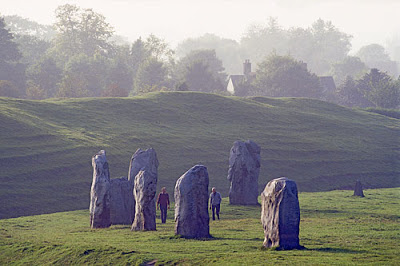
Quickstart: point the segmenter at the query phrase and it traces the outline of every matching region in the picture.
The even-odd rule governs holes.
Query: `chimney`
[[[244,63],[243,64],[243,73],[246,77],[247,76],[251,73],[251,64],[249,59],[246,59]]]

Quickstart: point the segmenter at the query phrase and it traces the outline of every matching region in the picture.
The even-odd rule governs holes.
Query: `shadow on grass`
[[[220,237],[215,237],[211,235],[207,238],[199,238],[189,237],[185,237],[178,235],[174,235],[172,236],[163,236],[159,238],[162,239],[185,239],[189,240],[208,241],[224,240],[247,241],[254,241],[261,242],[265,239],[259,238],[253,238],[249,239],[245,238],[232,238],[226,237],[228,238]]]
[[[355,250],[340,248],[312,248],[310,249],[306,248],[306,250],[322,252],[333,253],[346,253],[353,254],[366,253],[366,251],[362,250]]]

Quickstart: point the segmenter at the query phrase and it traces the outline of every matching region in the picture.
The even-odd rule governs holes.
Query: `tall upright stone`
[[[135,202],[133,192],[133,188],[127,177],[120,177],[122,178],[111,179],[110,198],[110,210],[111,224],[115,225],[118,224],[130,225],[133,223],[135,211]]]
[[[363,189],[362,184],[360,180],[357,180],[355,186],[354,193],[353,195],[355,196],[364,197]]]
[[[157,175],[155,175],[149,171],[145,170],[142,170],[135,176],[134,193],[136,203],[135,214],[135,218],[131,230],[137,231],[144,230],[148,231],[152,230],[156,230],[156,209],[155,198],[157,183]]]
[[[144,171],[145,170],[149,172],[153,175],[157,175],[159,163],[157,158],[157,154],[153,148],[148,148],[150,149],[143,150],[139,148],[136,151],[132,156],[130,163],[129,170],[128,179],[131,184],[132,188],[133,188],[135,180],[135,178],[139,172],[140,170]]]
[[[187,238],[206,238],[210,237],[209,228],[208,197],[208,192],[209,178],[207,168],[202,165],[196,165],[190,169],[177,180],[174,193],[175,203],[175,234]]]
[[[106,152],[102,149],[99,153],[92,157],[93,175],[93,179],[91,189],[90,214],[90,222],[91,228],[102,228],[109,227],[111,223],[110,216],[110,179],[109,168],[108,163],[106,157]]]
[[[236,205],[258,205],[258,178],[260,170],[260,155],[261,149],[254,141],[249,140],[247,141],[235,141],[230,153],[228,176],[227,178],[231,183],[229,194],[229,203]]]
[[[264,230],[265,239],[263,245],[268,248],[275,247],[282,249],[297,249],[302,248],[299,243],[300,208],[299,206],[297,186],[294,181],[283,177],[269,181],[261,195],[262,204],[261,220]]]

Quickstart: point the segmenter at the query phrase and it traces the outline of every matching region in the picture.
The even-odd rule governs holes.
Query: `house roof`
[[[334,91],[336,90],[336,86],[334,80],[332,76],[320,76],[319,79],[320,83],[324,90],[329,91]]]

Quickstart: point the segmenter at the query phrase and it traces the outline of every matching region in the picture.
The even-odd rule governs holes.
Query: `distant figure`
[[[169,196],[167,192],[165,187],[163,187],[160,192],[157,199],[157,210],[160,209],[161,211],[161,219],[162,223],[166,223],[167,215],[167,209],[170,209],[170,205]]]
[[[220,204],[222,199],[220,193],[216,191],[216,188],[214,187],[212,188],[212,192],[210,195],[210,209],[212,209],[212,217],[214,221],[215,219],[215,212],[217,215],[218,220],[220,219],[219,215],[220,211]]]

